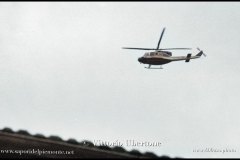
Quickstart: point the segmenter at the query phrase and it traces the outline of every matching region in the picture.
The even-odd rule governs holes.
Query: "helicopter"
[[[146,52],[143,56],[138,58],[139,63],[148,64],[148,65],[149,66],[144,68],[151,69],[163,69],[162,66],[162,65],[175,61],[182,61],[189,62],[191,58],[192,59],[196,59],[199,58],[203,55],[205,56],[207,55],[203,53],[203,51],[198,48],[196,49],[199,50],[199,51],[200,52],[193,56],[192,55],[191,53],[187,54],[187,56],[172,56],[172,52],[168,51],[169,50],[191,50],[191,48],[160,48],[160,44],[164,33],[165,32],[165,28],[164,27],[161,34],[156,48],[140,48],[124,47],[121,49],[125,49],[144,50],[151,50],[151,52]],[[160,68],[151,68],[151,65],[160,65]]]

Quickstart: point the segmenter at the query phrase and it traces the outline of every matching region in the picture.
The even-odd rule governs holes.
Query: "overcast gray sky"
[[[159,155],[163,154],[173,157],[240,157],[240,121],[239,117],[240,107],[240,73],[240,47],[239,43],[240,31],[240,3],[236,2],[169,2],[68,2],[18,2],[0,2],[0,100],[1,110],[0,114],[1,128],[10,126],[13,130],[26,129],[32,134],[41,133],[47,136],[55,134],[65,139],[74,138],[80,141],[84,139],[90,140],[121,141],[132,139],[138,141],[161,142],[161,147],[135,147],[123,146],[128,149],[137,149],[143,152],[148,151],[153,151]],[[124,50],[120,47],[156,47],[163,27],[167,27],[160,47],[191,47],[193,55],[197,53],[196,47],[200,47],[208,57],[190,61],[190,63],[180,62],[174,62],[163,66],[164,70],[148,70],[138,63],[137,59],[144,54],[144,51]],[[232,149],[236,151],[232,153],[217,153],[211,152],[197,153],[192,150],[210,148],[221,150],[226,149]],[[187,55],[188,51],[173,51],[173,56]]]

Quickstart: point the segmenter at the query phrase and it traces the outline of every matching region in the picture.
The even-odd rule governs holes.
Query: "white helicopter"
[[[180,61],[184,60],[185,62],[189,62],[191,58],[192,59],[196,59],[201,57],[201,55],[207,56],[203,53],[203,51],[198,48],[197,48],[199,51],[199,53],[194,56],[191,55],[191,53],[187,54],[187,56],[178,56],[172,57],[172,53],[165,50],[178,50],[180,49],[189,50],[192,48],[159,48],[161,40],[163,36],[165,29],[164,27],[159,40],[159,41],[156,48],[139,48],[123,47],[123,49],[127,49],[144,50],[153,50],[153,52],[146,52],[142,57],[138,58],[139,63],[148,64],[149,66],[144,68],[151,69],[163,69],[162,66],[164,64],[171,63],[169,62],[176,61]],[[151,68],[151,65],[160,65],[160,68]]]

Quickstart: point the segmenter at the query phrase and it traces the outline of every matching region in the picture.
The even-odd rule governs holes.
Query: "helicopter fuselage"
[[[203,53],[201,50],[197,55],[193,56],[191,56],[191,54],[186,55],[188,56],[172,56],[171,52],[163,51],[156,51],[154,52],[149,52],[145,53],[143,57],[138,58],[138,60],[140,63],[152,65],[161,65],[169,63],[173,61],[180,61],[185,60],[183,61],[189,62],[191,58],[192,59],[200,58]]]
[[[144,54],[145,55],[139,58],[138,59],[139,62],[144,64],[157,65],[161,65],[166,64],[171,62],[171,60],[166,57],[171,57],[172,55],[172,53],[170,52],[166,52],[158,51],[156,52],[150,52],[150,53],[148,52]]]

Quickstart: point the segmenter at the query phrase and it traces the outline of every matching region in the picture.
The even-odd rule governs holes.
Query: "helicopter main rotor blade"
[[[162,39],[165,29],[164,27],[160,37],[156,50],[158,50],[160,45],[160,43]]]
[[[141,50],[157,50],[154,48],[139,48],[125,47],[121,48],[124,49],[128,49]]]
[[[160,48],[162,49],[157,49],[160,50],[191,50],[193,48]]]
[[[163,48],[159,49],[151,48],[139,48],[125,47],[121,48],[124,49],[128,49],[141,50],[149,50],[160,51],[164,50],[162,51],[167,50],[191,50],[191,48]]]

